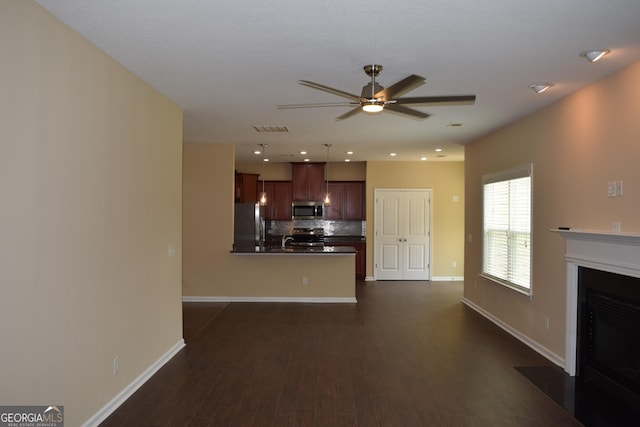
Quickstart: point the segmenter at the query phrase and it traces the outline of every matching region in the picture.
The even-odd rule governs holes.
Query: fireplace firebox
[[[637,411],[640,411],[640,278],[584,267],[578,267],[578,300],[577,373],[580,380],[594,384]]]

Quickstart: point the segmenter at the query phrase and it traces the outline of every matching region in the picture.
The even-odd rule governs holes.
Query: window
[[[531,296],[531,233],[532,165],[527,165],[510,170],[483,176],[483,264],[482,275],[487,278]]]

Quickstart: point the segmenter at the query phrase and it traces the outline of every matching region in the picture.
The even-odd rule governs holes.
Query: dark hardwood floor
[[[104,422],[104,426],[533,426],[579,426],[579,422],[514,368],[525,366],[550,366],[547,360],[461,303],[463,285],[458,282],[370,282],[357,284],[357,304],[238,303],[224,304],[184,304],[186,347],[157,373]]]

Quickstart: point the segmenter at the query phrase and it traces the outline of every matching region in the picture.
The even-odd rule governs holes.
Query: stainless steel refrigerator
[[[235,203],[234,230],[234,250],[253,250],[264,245],[265,237],[265,227],[264,206],[260,206],[259,203]]]

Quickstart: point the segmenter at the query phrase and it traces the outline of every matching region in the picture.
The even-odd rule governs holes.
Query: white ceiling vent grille
[[[270,133],[283,132],[288,133],[289,129],[285,126],[253,126],[254,129],[259,133]]]

